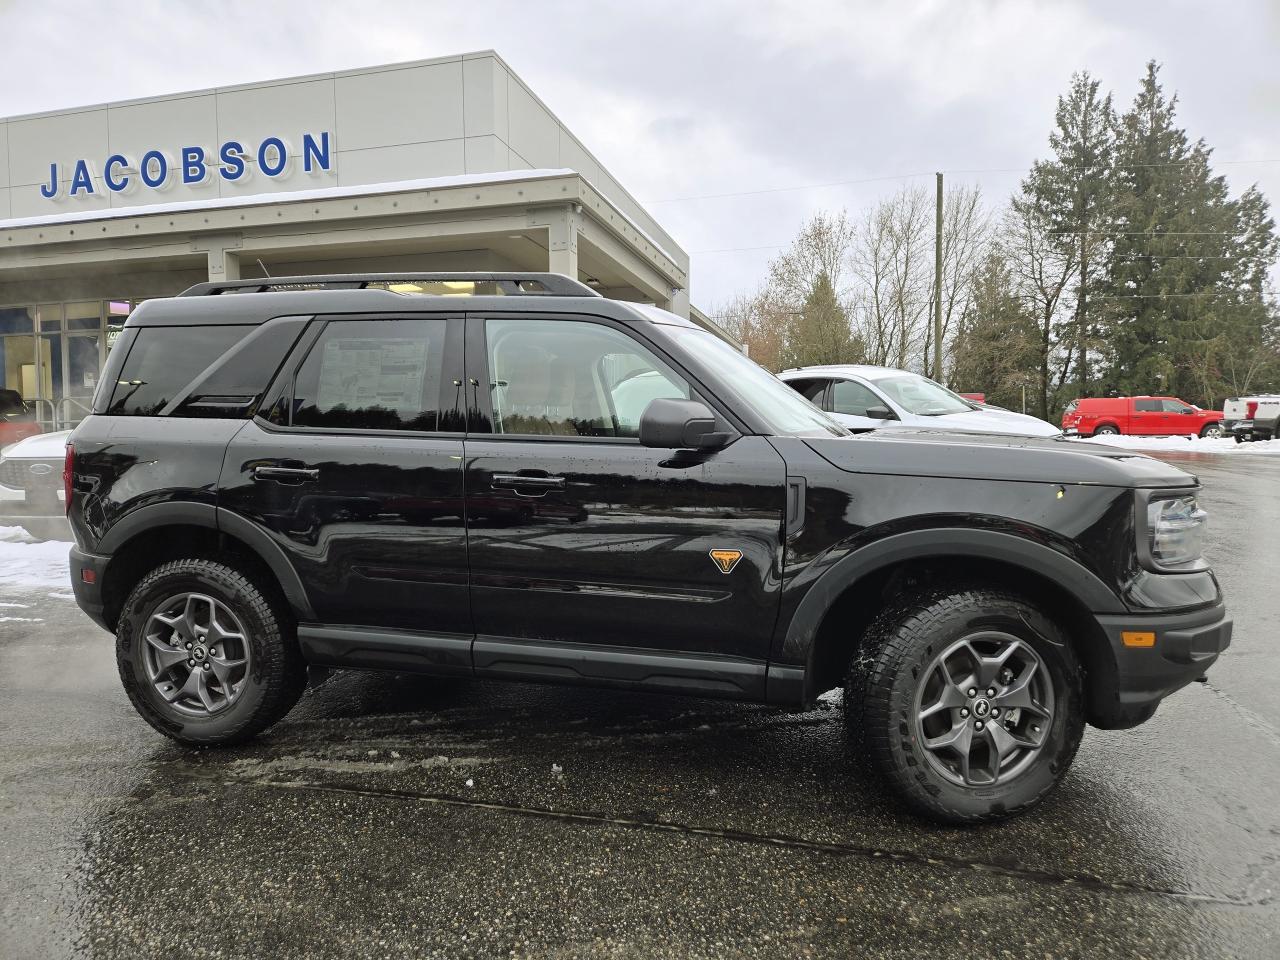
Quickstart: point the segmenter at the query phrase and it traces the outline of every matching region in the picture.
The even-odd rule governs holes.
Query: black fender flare
[[[223,508],[217,508],[212,504],[194,501],[176,502],[145,505],[125,515],[109,529],[95,548],[94,554],[111,557],[136,536],[163,526],[196,526],[227,534],[245,544],[272,572],[295,616],[301,621],[315,618],[301,580],[281,547],[262,530],[244,518]]]
[[[1073,559],[1047,545],[1009,533],[967,528],[936,528],[894,534],[849,552],[820,574],[801,599],[776,650],[773,662],[808,667],[821,622],[835,600],[855,582],[888,566],[908,560],[962,556],[1004,562],[1042,576],[1075,597],[1086,610],[1096,613],[1126,614],[1124,603],[1098,576]]]

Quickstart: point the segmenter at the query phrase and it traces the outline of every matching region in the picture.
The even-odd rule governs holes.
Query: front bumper
[[[1115,674],[1094,686],[1090,720],[1096,727],[1113,728],[1134,726],[1150,718],[1162,699],[1203,675],[1230,643],[1233,625],[1224,603],[1220,602],[1190,612],[1149,615],[1099,615],[1095,618],[1106,635],[1114,656]],[[1123,637],[1127,634],[1151,634],[1155,641],[1145,646],[1127,646]]]
[[[107,623],[104,614],[104,603],[102,593],[102,583],[109,558],[86,553],[74,546],[70,550],[70,572],[71,586],[77,602],[83,611],[96,623],[109,632],[114,632],[114,626]],[[86,570],[92,582],[86,582]]]

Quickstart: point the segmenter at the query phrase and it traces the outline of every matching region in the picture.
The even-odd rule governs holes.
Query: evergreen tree
[[[825,269],[820,269],[800,311],[794,312],[788,317],[784,353],[787,367],[793,367],[826,364],[862,362],[866,350],[860,340],[853,335],[848,314],[840,302],[829,274]]]
[[[1030,390],[1032,408],[1036,406],[1034,388],[1037,382],[1036,371],[1039,364],[1039,332],[1036,319],[1019,291],[1012,264],[1004,253],[998,248],[987,255],[973,274],[971,299],[961,316],[953,347],[951,382],[957,390],[985,393],[989,402],[1016,410],[1022,410],[1024,390]]]
[[[1220,396],[1224,358],[1235,343],[1256,342],[1267,317],[1261,298],[1266,274],[1276,255],[1275,230],[1264,199],[1255,189],[1232,201],[1224,178],[1211,173],[1210,150],[1203,141],[1192,142],[1175,121],[1177,97],[1166,98],[1158,81],[1158,66],[1151,61],[1132,107],[1121,119],[1116,148],[1115,241],[1111,252],[1107,292],[1111,331],[1111,383],[1124,392],[1165,392],[1211,406]]]
[[[1063,342],[1074,341],[1074,367],[1080,396],[1087,392],[1090,373],[1088,350],[1095,320],[1088,300],[1104,280],[1108,249],[1116,123],[1111,95],[1100,96],[1100,82],[1085,72],[1074,74],[1067,94],[1058,98],[1054,128],[1049,137],[1053,158],[1035,163],[1014,204],[1020,216],[1044,221],[1058,256],[1073,265],[1074,313],[1071,332],[1059,331],[1057,339]],[[1041,385],[1042,395],[1048,397],[1047,369]]]

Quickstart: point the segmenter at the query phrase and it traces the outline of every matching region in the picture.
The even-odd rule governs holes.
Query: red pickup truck
[[[1131,435],[1194,435],[1204,437],[1218,437],[1223,435],[1223,412],[1203,410],[1176,398],[1143,396],[1112,398],[1085,398],[1071,402],[1063,413],[1062,428],[1065,433],[1085,436],[1126,434]]]

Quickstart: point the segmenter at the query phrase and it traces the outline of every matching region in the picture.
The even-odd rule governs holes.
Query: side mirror
[[[892,411],[884,406],[871,406],[866,409],[865,415],[870,418],[880,420],[884,420],[897,419]]]
[[[716,431],[716,416],[704,403],[692,400],[659,398],[649,402],[640,418],[639,437],[642,446],[670,449],[714,449],[725,446],[730,438],[730,434]]]

